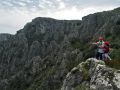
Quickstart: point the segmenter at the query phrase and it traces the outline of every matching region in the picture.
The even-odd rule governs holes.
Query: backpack
[[[104,52],[107,53],[110,51],[109,46],[109,42],[104,42]]]

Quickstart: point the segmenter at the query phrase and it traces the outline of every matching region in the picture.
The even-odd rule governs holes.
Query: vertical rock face
[[[98,90],[100,85],[101,87],[101,82],[105,79],[104,76],[109,75],[112,71],[111,69],[109,73],[103,74],[102,78],[98,76],[93,76],[92,73],[93,72],[98,69],[101,70],[102,66],[98,67],[95,69],[93,64],[93,67],[95,70],[90,69],[89,72],[89,77],[87,71],[83,73],[78,71],[75,75],[71,74],[69,74],[74,76],[70,77],[68,76],[71,81],[70,82],[66,81],[65,81],[63,85],[63,80],[64,80],[67,73],[70,72],[73,67],[77,66],[77,64],[81,62],[87,58],[94,56],[94,52],[91,47],[89,49],[89,44],[92,40],[96,39],[97,36],[102,35],[110,40],[114,40],[115,43],[112,44],[113,48],[120,50],[119,49],[120,45],[118,40],[120,39],[119,35],[120,23],[120,14],[119,12],[120,8],[119,8],[112,11],[97,13],[83,17],[82,21],[78,20],[57,20],[49,18],[43,18],[39,17],[32,20],[32,22],[26,24],[23,29],[19,30],[15,35],[4,34],[0,35],[0,90],[60,90],[62,85],[64,86],[68,86],[67,89],[66,88],[62,88],[63,90],[68,90],[72,88],[80,83],[82,83],[81,87],[82,86],[87,85],[88,88],[98,88]],[[110,84],[105,81],[104,80],[103,86],[108,89],[113,89],[111,88],[119,89],[119,84],[117,80],[116,82],[116,78],[119,79],[119,71],[115,72],[117,76],[107,81],[113,80],[109,87],[104,86]],[[85,71],[89,69],[85,67]],[[116,83],[116,87],[113,87],[115,83]],[[83,77],[79,76],[83,74]],[[106,67],[105,69],[104,73],[105,71],[106,73]],[[92,80],[89,82],[87,81]],[[74,74],[74,69],[73,72]],[[80,87],[75,87],[78,88]]]
[[[113,34],[119,30],[116,29],[120,28],[119,26],[119,24],[120,26],[119,21],[120,16],[119,9],[119,8],[112,11],[105,12],[99,13],[97,13],[83,17],[80,30],[79,33],[83,33],[81,34],[80,35],[81,41],[88,41],[92,38],[96,38],[94,37],[98,38],[100,36],[106,37],[110,36],[114,36],[116,34]]]
[[[120,75],[119,77],[120,73],[119,70],[115,70],[111,68],[107,67],[106,66],[104,62],[102,61],[97,60],[93,58],[91,58],[89,59],[85,61],[87,62],[83,62],[78,65],[78,66],[73,68],[67,75],[65,79],[62,87],[61,90],[84,90],[82,89],[89,90],[120,90],[120,85],[119,81],[120,79]]]
[[[13,36],[9,34],[0,34],[0,41],[6,41],[7,40],[11,37]]]
[[[28,90],[34,90],[39,88],[45,90],[55,90],[59,87],[61,86],[63,78],[64,78],[66,73],[74,66],[79,62],[82,57],[82,54],[78,49],[76,53],[76,50],[70,45],[69,39],[73,38],[74,37],[78,37],[78,28],[81,22],[82,21],[77,21],[57,20],[49,18],[40,18],[40,17],[35,19],[30,23],[26,24],[24,28],[19,31],[15,35],[10,38],[7,39],[2,36],[0,44],[0,90],[26,90],[28,87]],[[68,57],[70,55],[72,55],[71,63],[76,58],[75,62],[72,66],[69,66]],[[70,54],[71,51],[75,52],[75,53]],[[80,53],[81,56],[76,55]]]

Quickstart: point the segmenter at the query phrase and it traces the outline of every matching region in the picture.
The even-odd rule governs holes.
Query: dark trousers
[[[101,60],[103,60],[103,53],[97,52],[96,57],[96,59]]]

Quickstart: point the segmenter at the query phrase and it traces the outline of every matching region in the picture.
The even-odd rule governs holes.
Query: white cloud
[[[26,6],[26,3],[20,2],[19,1],[19,5],[24,6]]]
[[[59,8],[57,9],[61,9],[65,8],[65,3],[64,2],[60,2],[59,4]]]
[[[15,34],[15,31],[20,29],[24,27],[23,26],[27,23],[25,22],[29,22],[31,20],[31,16],[30,18],[29,15],[25,12],[24,11],[20,12],[21,11],[9,12],[10,11],[5,12],[1,10],[0,13],[0,32],[4,32],[7,31],[9,33],[13,33],[13,30]]]
[[[9,3],[11,2],[3,1],[2,4],[9,6],[13,6],[13,4]]]
[[[61,2],[63,0],[57,0],[55,1]]]
[[[53,7],[53,2],[52,2],[49,0],[42,0],[44,4],[50,7]]]
[[[19,1],[30,3],[34,2],[31,0],[21,0]]]

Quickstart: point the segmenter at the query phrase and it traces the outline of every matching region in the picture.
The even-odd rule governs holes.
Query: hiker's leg
[[[102,59],[105,60],[106,59],[105,54],[106,53],[102,54]]]
[[[108,60],[108,56],[106,52],[104,55],[105,60]]]
[[[100,53],[98,51],[96,54],[96,59],[100,60],[99,59]]]
[[[100,55],[100,60],[103,60],[103,53],[100,53],[99,57]]]
[[[109,55],[108,52],[106,55],[109,60],[112,60]]]
[[[108,57],[108,54],[106,52],[105,54],[105,60],[104,60],[106,65],[107,64],[109,63]]]

